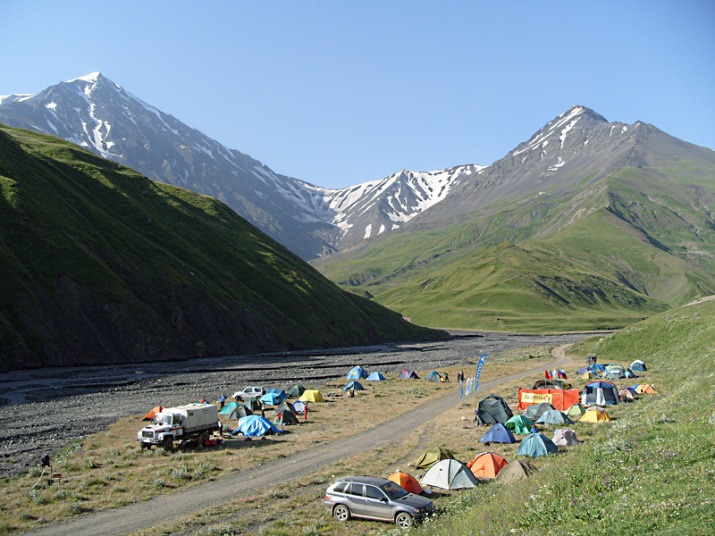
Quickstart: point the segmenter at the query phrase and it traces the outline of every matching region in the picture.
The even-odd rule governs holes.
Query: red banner
[[[519,389],[518,396],[518,409],[523,410],[531,405],[545,402],[550,403],[556,410],[564,411],[576,403],[580,402],[580,391],[577,389],[540,389],[536,390],[526,389]]]

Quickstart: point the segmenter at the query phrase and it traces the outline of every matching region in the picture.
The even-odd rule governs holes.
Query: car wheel
[[[334,517],[339,521],[344,522],[349,520],[351,516],[349,508],[344,505],[340,504],[335,506],[333,513]]]
[[[399,528],[404,529],[409,528],[413,526],[413,519],[411,515],[405,512],[399,512],[395,517],[395,523]]]

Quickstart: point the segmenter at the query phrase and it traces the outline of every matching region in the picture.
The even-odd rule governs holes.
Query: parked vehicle
[[[244,400],[249,397],[259,398],[266,393],[265,388],[258,386],[247,386],[242,391],[238,391],[233,394],[233,398],[236,400]]]
[[[397,484],[385,478],[365,476],[351,476],[340,478],[328,488],[323,502],[330,509],[333,516],[340,521],[346,521],[353,517],[393,522],[400,528],[409,528],[434,512],[435,508],[432,501],[408,492]]]
[[[192,404],[189,405],[164,409],[154,415],[153,423],[138,432],[137,439],[140,443],[142,448],[149,448],[153,445],[159,445],[168,450],[172,448],[174,440],[185,442],[192,439],[207,439],[212,432],[219,429],[218,411],[217,406],[208,404]]]

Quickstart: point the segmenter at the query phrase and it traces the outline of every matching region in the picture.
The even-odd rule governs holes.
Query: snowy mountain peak
[[[73,79],[66,82],[71,83],[77,81],[82,81],[90,83],[94,83],[98,82],[100,78],[104,78],[101,72],[97,71],[84,76]]]

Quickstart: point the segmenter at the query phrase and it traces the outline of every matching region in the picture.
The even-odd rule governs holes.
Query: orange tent
[[[648,384],[640,384],[635,388],[637,393],[640,394],[647,393],[654,394],[658,394],[658,391],[655,390],[652,385]]]
[[[150,421],[153,420],[155,414],[161,412],[166,407],[162,406],[156,406],[141,420],[146,420]]]
[[[497,475],[508,463],[504,458],[496,454],[489,452],[479,454],[467,464],[476,478],[485,478],[494,479]]]
[[[389,476],[389,480],[399,485],[407,491],[414,494],[418,495],[423,493],[423,489],[419,483],[416,478],[406,473],[400,472],[396,472]]]

